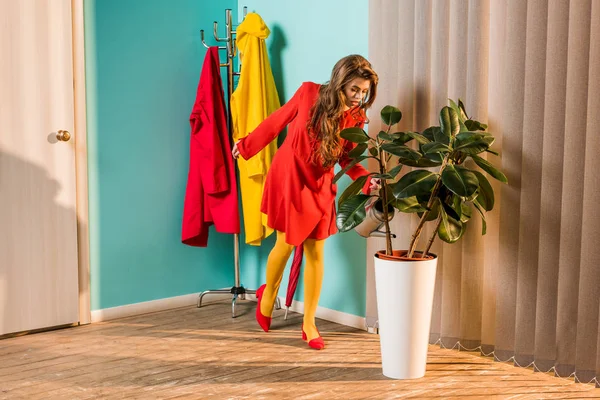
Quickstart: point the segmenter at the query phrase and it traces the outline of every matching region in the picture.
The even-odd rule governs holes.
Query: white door
[[[75,157],[73,134],[74,122],[73,59],[71,0],[0,0],[0,335],[11,333],[74,323],[78,321],[78,286]]]

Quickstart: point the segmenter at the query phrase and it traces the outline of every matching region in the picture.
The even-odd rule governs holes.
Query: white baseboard
[[[154,312],[189,306],[197,304],[199,293],[191,294],[167,298],[144,302],[109,308],[97,310],[91,312],[91,322],[94,323]],[[225,300],[231,300],[231,294],[212,294],[203,298],[203,305]]]
[[[197,304],[198,293],[167,298],[97,310],[91,312],[91,322],[93,323],[128,317],[138,315],[194,305]],[[316,313],[316,317],[322,319],[363,330],[367,330],[365,322],[365,318],[319,306]],[[226,300],[231,300],[231,294],[216,294],[203,298],[203,304],[208,304]],[[290,306],[290,310],[295,312],[304,313],[304,302],[294,300]],[[285,297],[279,297],[282,307],[285,308]],[[249,294],[245,297],[249,300],[256,300],[255,296]]]
[[[365,318],[335,310],[319,306],[317,306],[316,317],[325,320],[352,327],[363,330],[367,330]],[[304,302],[293,300],[289,310],[300,313],[304,313]],[[285,297],[279,297],[282,308],[285,309]]]

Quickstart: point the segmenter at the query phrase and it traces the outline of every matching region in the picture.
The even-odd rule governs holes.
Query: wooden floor
[[[281,311],[276,312],[270,333],[263,333],[254,320],[255,302],[243,301],[238,304],[238,318],[231,318],[229,302],[205,305],[200,309],[190,307],[84,326],[0,340],[0,399],[92,399],[103,398],[126,399],[236,399],[249,398],[284,399],[386,399],[390,398],[449,399],[492,399],[600,398],[600,389],[501,363],[474,354],[430,346],[427,373],[424,378],[410,381],[390,380],[381,374],[378,336],[325,321],[318,321],[318,326],[326,342],[327,348],[321,351],[310,350],[300,337],[301,315],[293,313],[286,322]]]

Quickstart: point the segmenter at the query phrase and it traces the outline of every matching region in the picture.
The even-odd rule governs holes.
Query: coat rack
[[[218,24],[216,20],[213,25],[213,36],[217,42],[224,42],[226,46],[218,46],[218,50],[226,50],[226,63],[220,63],[220,67],[226,67],[227,75],[227,121],[228,131],[231,136],[233,135],[233,129],[231,111],[231,100],[234,84],[234,76],[241,74],[239,72],[235,72],[233,66],[236,53],[236,31],[232,29],[232,9],[225,9],[225,15],[226,35],[223,39],[218,36]],[[234,286],[230,289],[224,289],[208,290],[200,293],[197,305],[199,309],[202,305],[202,300],[205,295],[216,294],[232,294],[232,318],[236,318],[235,311],[235,306],[238,298],[245,300],[245,294],[255,294],[257,290],[250,290],[243,287],[240,283],[240,269],[239,234],[234,234],[234,265],[235,277]],[[204,30],[200,30],[200,34],[202,43],[207,49],[211,47],[205,43]],[[276,309],[281,309],[279,298],[276,298]],[[246,17],[247,13],[247,7],[243,7],[243,16]]]

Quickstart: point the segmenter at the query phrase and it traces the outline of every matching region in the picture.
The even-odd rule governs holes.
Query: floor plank
[[[310,350],[300,337],[301,314],[290,313],[288,320],[283,320],[283,310],[276,311],[271,332],[263,333],[254,320],[255,303],[247,301],[237,304],[237,318],[231,318],[230,302],[206,304],[203,308],[188,307],[66,329],[0,340],[0,399],[184,399],[237,398],[358,399],[453,399],[481,399],[600,398],[600,391],[591,385],[582,384],[502,363],[473,353],[429,347],[427,374],[422,379],[401,381],[388,379],[381,374],[378,336],[319,319],[318,326],[328,346],[322,351]]]

